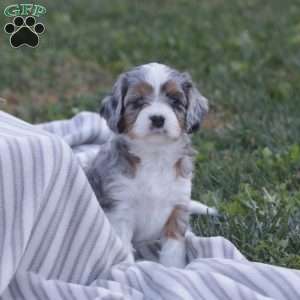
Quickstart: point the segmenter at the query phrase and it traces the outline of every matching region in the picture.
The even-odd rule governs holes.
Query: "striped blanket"
[[[98,204],[85,176],[83,169],[90,163],[100,145],[111,136],[104,122],[97,114],[84,112],[70,120],[53,122],[34,126],[0,111],[0,299],[54,300],[79,299],[155,299],[201,299],[206,300],[223,299],[285,299],[295,300],[300,298],[300,271],[247,261],[233,244],[221,237],[201,238],[189,233],[186,238],[187,255],[188,265],[183,269],[167,268],[155,262],[157,249],[155,245],[142,245],[140,250],[142,259],[134,264],[128,263],[126,253]]]

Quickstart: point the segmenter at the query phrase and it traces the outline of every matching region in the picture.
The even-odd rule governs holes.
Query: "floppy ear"
[[[186,127],[187,133],[192,133],[198,130],[204,118],[208,111],[208,100],[203,96],[200,93],[195,86],[189,74],[187,73],[182,73],[184,80],[182,84],[183,89],[188,102],[187,112],[186,117]]]
[[[110,129],[116,133],[121,133],[123,130],[120,125],[120,121],[122,117],[124,108],[124,98],[126,95],[128,88],[128,84],[126,74],[121,74],[114,85],[112,91],[112,95],[108,96],[103,99],[101,104],[100,115],[105,118]]]

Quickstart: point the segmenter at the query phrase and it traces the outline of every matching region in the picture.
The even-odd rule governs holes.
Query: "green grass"
[[[4,32],[0,34],[0,97],[6,98],[8,102],[4,109],[31,122],[35,122],[70,117],[77,111],[83,109],[96,110],[102,96],[107,93],[118,73],[132,66],[152,61],[160,61],[191,73],[204,95],[210,99],[211,112],[202,131],[194,136],[194,145],[200,151],[197,157],[193,196],[210,205],[216,205],[223,214],[222,219],[198,218],[193,220],[194,230],[205,236],[222,235],[230,239],[250,259],[289,267],[300,268],[300,48],[300,2],[296,0],[274,0],[270,1],[250,0],[160,0],[146,1],[120,0],[84,1],[80,0],[64,1],[38,1],[47,7],[49,13],[42,19],[47,28],[37,49],[10,49],[8,37]],[[0,15],[0,27],[9,19]],[[1,9],[12,2],[4,0],[0,5]]]

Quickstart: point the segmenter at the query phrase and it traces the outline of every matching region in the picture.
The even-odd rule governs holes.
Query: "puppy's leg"
[[[209,215],[217,216],[218,214],[218,213],[217,209],[213,207],[209,207],[197,201],[193,200],[192,199],[189,203],[189,211],[191,214],[204,215],[208,214]]]
[[[128,256],[128,262],[133,263],[134,261],[134,249],[132,245],[133,231],[133,227],[131,222],[127,219],[123,218],[117,213],[116,214],[112,214],[108,215],[108,218],[110,222],[116,233],[123,243],[124,248],[125,248],[129,255]]]
[[[162,247],[160,255],[160,263],[166,266],[171,266],[175,267],[182,268],[186,265],[186,253],[184,236],[186,231],[188,227],[188,216],[189,216],[187,208],[182,206],[176,206],[173,210],[164,227],[163,237],[162,242]]]

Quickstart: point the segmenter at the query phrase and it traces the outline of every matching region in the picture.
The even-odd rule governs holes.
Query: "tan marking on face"
[[[131,86],[128,90],[128,94],[131,95],[145,97],[149,96],[152,92],[153,94],[153,87],[149,84],[146,82],[143,81]]]
[[[132,125],[129,129],[129,132],[128,130],[127,134],[131,139],[136,139],[139,137],[133,132],[132,127]]]
[[[183,94],[178,87],[178,86],[175,81],[171,80],[169,80],[163,84],[161,88],[161,90],[167,94],[168,95],[172,96],[179,97],[179,98],[183,96]]]
[[[175,97],[180,99],[180,98],[184,97],[184,94],[180,90],[176,82],[172,80],[169,80],[163,84],[161,88],[161,91],[165,93],[168,96]],[[174,109],[174,113],[175,113],[178,120],[179,125],[182,130],[184,130],[185,126],[185,114],[182,112],[175,110]]]
[[[129,103],[134,103],[135,100],[140,97],[145,98],[150,95],[151,95],[153,91],[153,87],[149,84],[145,82],[140,82],[129,87],[127,95],[125,99],[125,108],[124,113],[120,121],[120,125],[123,130],[123,132],[128,134],[131,138],[136,138],[132,132],[131,131],[140,111],[140,109],[136,109],[128,108]]]
[[[183,209],[180,207],[175,207],[171,213],[164,227],[164,236],[167,238],[171,239],[175,239],[177,240],[183,238],[184,234],[184,230],[181,228],[180,227],[179,223],[179,219],[182,213],[184,213]]]

